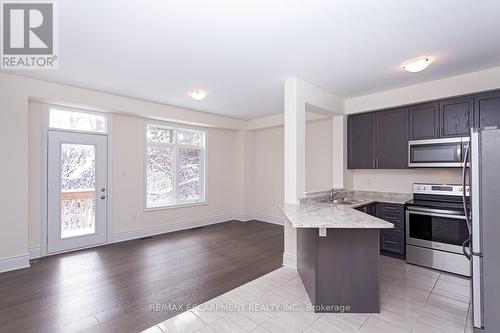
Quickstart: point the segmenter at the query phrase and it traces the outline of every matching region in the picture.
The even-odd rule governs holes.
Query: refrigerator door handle
[[[472,261],[472,284],[473,318],[473,324],[475,328],[482,329],[483,327],[483,301],[482,278],[482,257],[478,256],[473,256]]]

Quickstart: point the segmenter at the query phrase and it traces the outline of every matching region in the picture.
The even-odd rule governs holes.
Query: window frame
[[[144,153],[143,158],[143,208],[144,212],[185,207],[199,206],[208,204],[208,197],[206,189],[207,179],[207,158],[208,136],[207,130],[201,127],[154,120],[145,120],[143,127]],[[169,147],[173,149],[173,165],[174,169],[172,182],[173,194],[173,203],[165,205],[148,207],[147,193],[147,169],[148,147],[155,147],[164,148]],[[200,151],[200,200],[187,200],[179,201],[178,196],[178,183],[179,161],[178,157],[179,153],[179,149],[194,149]],[[154,126],[174,130],[174,143],[168,143],[148,142],[147,135],[147,130],[148,126]],[[204,145],[198,146],[183,144],[177,144],[177,130],[188,130],[202,132],[204,137]]]

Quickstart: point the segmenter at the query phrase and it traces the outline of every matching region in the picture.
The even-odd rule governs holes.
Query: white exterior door
[[[107,135],[79,133],[50,130],[48,140],[48,253],[53,253],[97,245],[106,243],[107,237]]]

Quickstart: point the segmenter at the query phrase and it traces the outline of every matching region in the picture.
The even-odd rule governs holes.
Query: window
[[[101,114],[82,112],[54,108],[50,108],[49,121],[49,127],[52,128],[79,131],[91,132],[106,133],[107,129],[106,116]]]
[[[145,154],[145,208],[155,208],[186,204],[205,202],[205,153],[206,131],[166,125],[152,124],[145,124],[145,131],[146,149]]]

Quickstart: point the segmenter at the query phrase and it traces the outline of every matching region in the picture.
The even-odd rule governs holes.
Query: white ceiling
[[[351,97],[474,71],[500,65],[500,0],[407,0],[403,1],[387,0],[312,0],[204,0],[151,0],[147,1],[101,0],[59,0],[59,28],[60,62],[58,71],[22,72],[23,75],[179,106],[245,119],[280,113],[283,109],[283,79],[297,76],[343,97]],[[423,55],[433,56],[436,60],[426,71],[416,74],[406,73],[399,68],[402,61]],[[193,88],[207,89],[210,95],[203,101],[194,101],[186,93]]]

